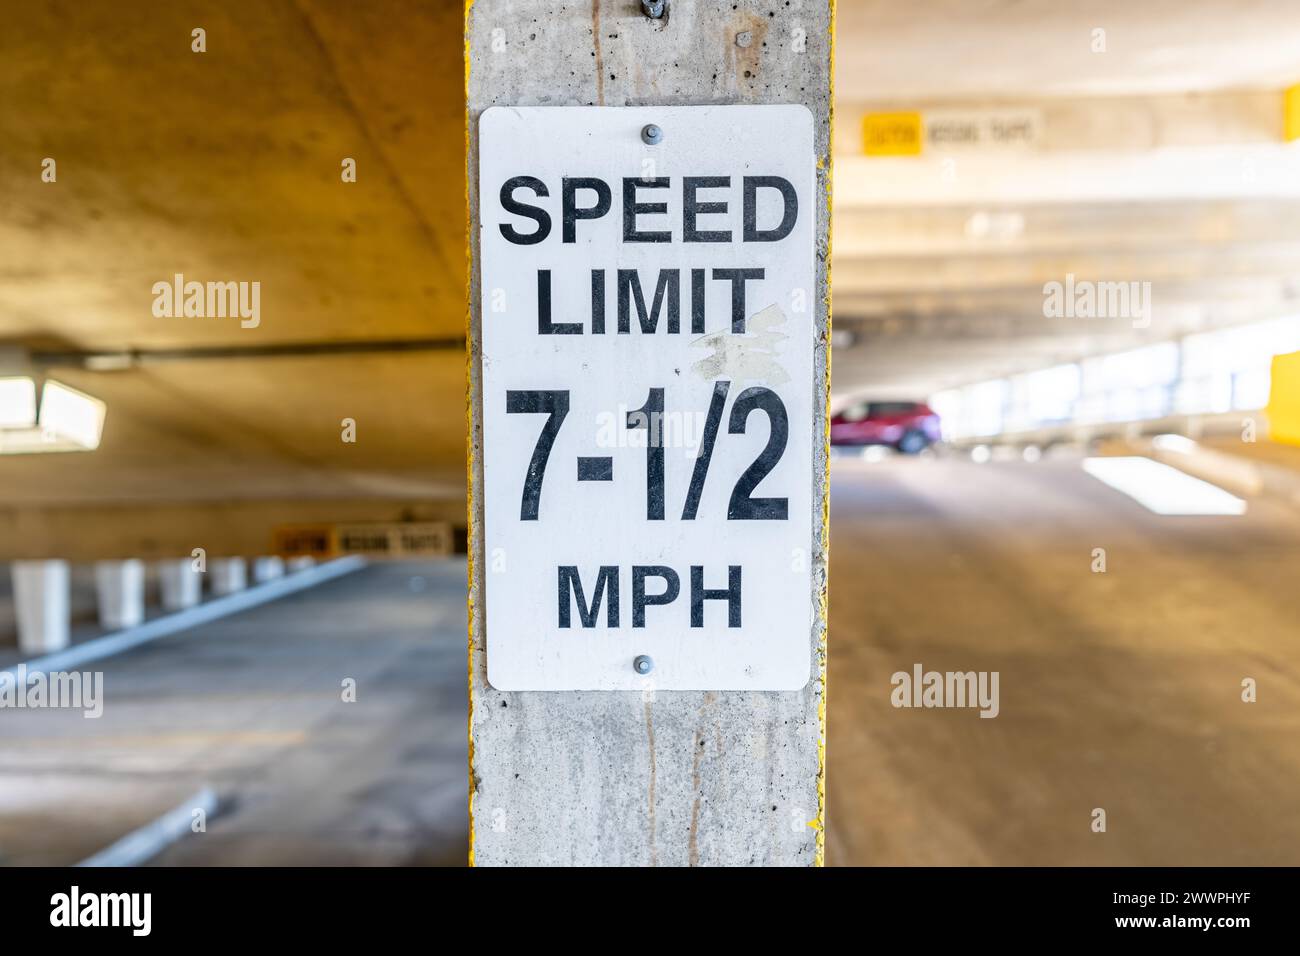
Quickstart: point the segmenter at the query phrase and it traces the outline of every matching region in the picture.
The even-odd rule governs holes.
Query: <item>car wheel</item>
[[[905,432],[900,439],[897,445],[898,451],[904,454],[913,455],[918,454],[928,446],[928,440],[922,432],[913,429]]]

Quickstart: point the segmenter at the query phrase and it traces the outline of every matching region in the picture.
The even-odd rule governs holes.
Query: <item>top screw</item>
[[[641,0],[641,4],[644,14],[648,17],[656,19],[661,18],[665,11],[667,0]]]
[[[659,144],[663,138],[663,132],[661,128],[654,124],[649,124],[644,126],[641,132],[641,137],[646,144],[653,145]]]
[[[645,655],[640,655],[635,658],[633,664],[634,670],[639,674],[644,675],[649,673],[653,670],[654,664],[651,658]]]

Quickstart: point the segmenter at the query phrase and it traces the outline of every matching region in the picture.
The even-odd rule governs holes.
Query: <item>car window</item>
[[[915,403],[909,402],[879,402],[871,404],[870,416],[874,418],[890,417],[912,413],[915,409]]]

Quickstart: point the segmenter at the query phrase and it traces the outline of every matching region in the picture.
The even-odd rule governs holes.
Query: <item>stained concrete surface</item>
[[[463,561],[446,562],[374,565],[335,581],[93,665],[104,673],[105,714],[95,721],[69,711],[0,710],[0,864],[75,863],[172,807],[206,784],[216,788],[229,809],[153,861],[165,865],[463,864],[466,851],[465,618]],[[356,703],[341,699],[344,678],[356,680]]]
[[[1161,518],[1081,472],[1077,458],[978,465],[958,459],[880,461],[838,460],[833,464],[828,757],[828,864],[1122,865],[1300,864],[1300,587],[1300,512],[1266,501],[1252,501],[1245,517]],[[982,720],[974,710],[893,708],[891,675],[920,662],[928,670],[999,670],[1001,713]],[[1258,681],[1258,703],[1241,702],[1241,680]],[[1093,573],[1093,548],[1106,548],[1107,572]],[[1107,832],[1091,832],[1094,807],[1107,812]]]

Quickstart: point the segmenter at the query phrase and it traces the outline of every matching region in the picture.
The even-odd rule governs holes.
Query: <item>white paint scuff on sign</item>
[[[485,585],[488,680],[500,690],[794,690],[810,678],[811,586],[815,313],[815,165],[811,113],[801,106],[491,108],[480,119],[480,187]]]

